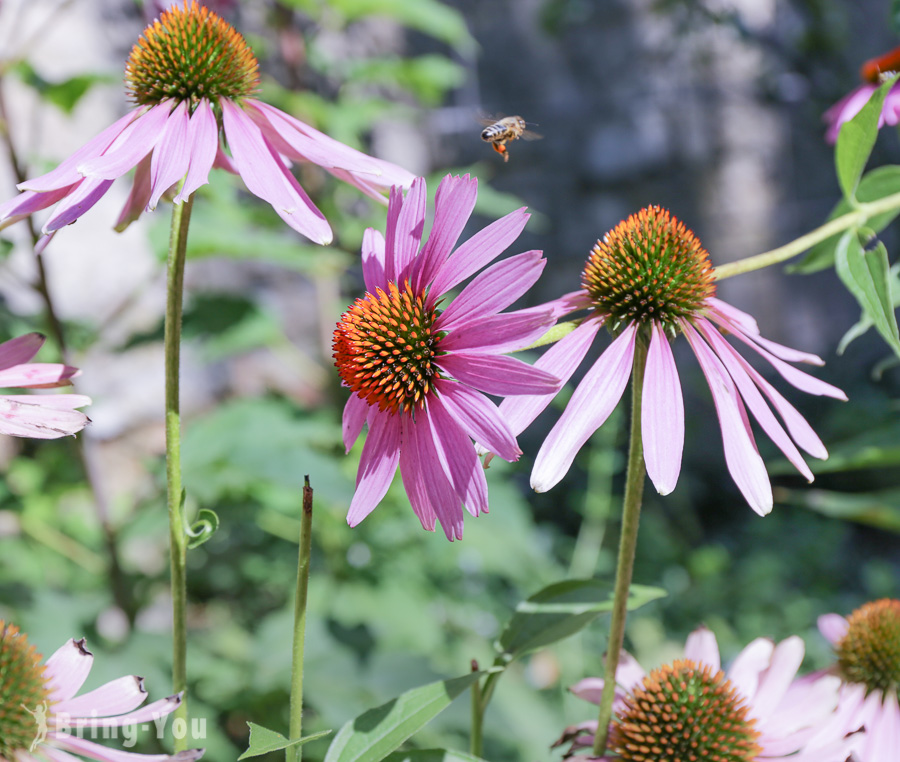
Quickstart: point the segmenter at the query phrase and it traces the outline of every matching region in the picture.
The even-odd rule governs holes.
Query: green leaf
[[[895,353],[900,357],[900,338],[892,299],[890,283],[890,267],[886,249],[880,241],[872,249],[864,250],[860,242],[858,231],[849,229],[841,238],[836,249],[836,270],[839,277],[860,304],[864,315],[870,319],[875,327]]]
[[[483,759],[464,752],[448,749],[415,749],[417,750],[399,751],[391,754],[385,758],[385,762],[485,762]]]
[[[874,169],[863,176],[857,189],[856,197],[859,202],[870,202],[900,192],[900,165],[888,165]],[[833,266],[836,246],[842,234],[838,233],[826,239],[815,246],[798,263],[788,266],[787,271],[796,273],[809,274]],[[866,225],[877,233],[887,227],[900,213],[900,207],[874,216],[867,221]],[[853,211],[851,204],[843,198],[835,207],[827,219],[831,220]]]
[[[376,708],[367,711],[345,724],[339,731],[326,754],[325,762],[377,762],[383,759],[448,706],[458,696],[482,676],[483,672],[473,672],[458,678],[436,682],[410,690]]]
[[[201,509],[196,520],[185,530],[188,537],[188,548],[193,549],[198,547],[208,541],[217,530],[219,526],[219,519],[216,513],[209,509]]]
[[[529,350],[557,342],[576,329],[579,325],[579,321],[569,321],[556,324],[537,340],[529,346],[520,351]]]
[[[900,489],[852,494],[816,489],[805,489],[801,490],[778,490],[778,502],[796,504],[831,518],[856,522],[884,530],[900,533]]]
[[[895,75],[886,81],[874,92],[869,100],[859,113],[841,127],[835,149],[835,161],[838,180],[845,199],[854,199],[858,183],[877,139],[878,125],[884,99],[900,75]]]
[[[851,342],[860,336],[865,334],[872,326],[873,322],[866,314],[862,314],[859,321],[850,328],[841,339],[837,348],[836,352],[839,356],[843,354]],[[900,262],[890,268],[889,284],[891,295],[891,302],[894,309],[900,306]],[[895,364],[896,358],[889,357],[884,362]]]
[[[51,82],[41,77],[27,62],[23,61],[16,64],[15,69],[24,82],[36,90],[44,99],[58,107],[66,114],[70,114],[81,99],[95,84],[116,82],[116,78],[103,74],[85,74],[76,76],[60,82]]]
[[[295,746],[300,746],[329,734],[331,730],[324,731],[298,739],[290,740],[276,732],[251,722],[247,722],[250,732],[249,747],[238,759],[238,761]]]
[[[496,647],[509,661],[568,637],[578,632],[602,614],[610,612],[613,605],[613,585],[594,579],[575,579],[552,584],[537,593],[518,605],[515,613],[497,641]],[[666,596],[662,589],[632,584],[627,604],[628,610],[634,610],[651,601]]]

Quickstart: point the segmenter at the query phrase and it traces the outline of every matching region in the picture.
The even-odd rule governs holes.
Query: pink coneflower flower
[[[754,510],[762,516],[772,510],[773,498],[765,466],[756,448],[747,413],[747,407],[769,437],[808,480],[814,479],[793,442],[815,457],[827,458],[827,450],[804,419],[724,338],[720,331],[730,334],[766,359],[787,382],[808,393],[846,399],[842,391],[799,371],[784,361],[823,364],[818,357],[781,346],[762,337],[754,318],[717,299],[708,254],[694,235],[664,209],[649,206],[622,222],[595,245],[582,275],[582,290],[563,297],[571,309],[586,308],[592,311],[579,326],[539,358],[534,367],[550,370],[564,382],[572,376],[604,324],[616,338],[588,371],[537,455],[531,481],[534,490],[547,491],[564,477],[581,447],[616,407],[631,375],[636,341],[649,345],[642,389],[642,440],[648,475],[661,495],[674,490],[680,471],[684,437],[684,410],[679,379],[670,343],[679,333],[685,335],[708,381],[720,422],[727,466],[734,480]],[[521,432],[551,401],[552,395],[505,399],[500,408],[515,433]],[[774,416],[762,396],[780,413],[790,437]]]
[[[409,185],[414,176],[392,164],[369,157],[338,142],[276,108],[250,97],[258,85],[258,62],[241,36],[219,17],[194,1],[162,13],[159,20],[147,28],[133,49],[126,67],[126,84],[136,107],[48,173],[20,184],[22,195],[0,206],[0,225],[9,224],[56,203],[56,208],[42,228],[47,235],[77,220],[104,195],[115,179],[137,167],[131,193],[116,225],[122,230],[145,209],[153,210],[164,193],[184,179],[184,184],[173,200],[179,204],[206,182],[214,165],[240,175],[251,193],[268,202],[291,227],[317,243],[326,244],[333,240],[330,226],[288,169],[288,161],[311,162],[383,202],[382,191],[393,185]],[[227,157],[220,144],[220,130],[232,154]]]
[[[505,259],[479,274],[453,299],[445,300],[447,293],[498,257],[520,234],[529,216],[521,209],[499,219],[452,251],[474,207],[477,191],[476,179],[445,176],[436,193],[433,227],[420,252],[427,196],[424,180],[416,179],[404,200],[399,188],[391,191],[385,239],[371,228],[366,233],[361,251],[366,294],[344,313],[334,333],[334,358],[343,382],[352,391],[343,414],[343,440],[349,452],[365,422],[369,426],[357,477],[357,488],[348,512],[348,523],[354,527],[378,505],[388,488],[399,465],[407,495],[424,528],[432,532],[438,520],[449,540],[463,538],[463,505],[473,517],[488,510],[487,482],[471,439],[485,445],[502,458],[513,462],[521,454],[511,430],[485,395],[546,394],[559,388],[557,378],[503,354],[534,342],[555,320],[552,308],[499,313],[524,294],[538,278],[545,264],[540,251],[530,251]]]
[[[837,724],[842,732],[850,733],[864,727],[864,736],[856,753],[856,762],[886,762],[900,757],[900,705],[897,700],[900,689],[900,599],[884,599],[862,605],[846,619],[838,614],[823,615],[818,621],[820,631],[834,646],[838,663],[832,671],[841,679]]]
[[[900,69],[900,46],[884,55],[865,62],[861,68],[860,74],[863,84],[856,88],[826,111],[822,116],[827,125],[826,140],[831,144],[835,143],[841,126],[858,114],[880,85],[882,77]],[[879,128],[886,124],[893,127],[900,122],[900,84],[892,87],[885,98],[879,120]]]
[[[90,672],[94,656],[85,648],[85,640],[70,640],[41,665],[40,656],[16,627],[0,621],[0,762],[76,762],[76,757],[107,762],[190,762],[203,756],[203,749],[182,752],[173,756],[136,754],[118,750],[89,741],[85,736],[110,737],[110,729],[153,723],[174,711],[181,702],[180,696],[171,696],[138,709],[148,696],[141,678],[132,675],[120,678],[82,695],[75,696]]]
[[[0,434],[33,438],[50,439],[74,434],[84,428],[90,419],[76,409],[91,403],[90,397],[73,394],[53,395],[0,395]],[[0,344],[0,388],[49,388],[71,385],[71,379],[79,373],[77,369],[61,364],[27,363],[43,345],[45,337],[37,333],[31,333]]]
[[[776,645],[768,639],[755,639],[740,653],[726,673],[721,668],[718,646],[714,635],[702,626],[687,638],[684,658],[646,673],[630,655],[623,653],[616,675],[617,686],[613,705],[614,719],[610,726],[605,762],[655,762],[720,760],[724,762],[788,761],[793,762],[845,762],[857,739],[845,739],[832,725],[840,682],[828,675],[812,681],[794,681],[804,653],[803,641],[795,635]],[[597,725],[596,719],[567,728],[555,746],[572,742],[570,753],[593,746]],[[570,689],[578,696],[598,705],[604,684],[603,678],[585,678]]]

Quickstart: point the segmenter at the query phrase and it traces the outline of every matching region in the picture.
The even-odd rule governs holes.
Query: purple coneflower
[[[826,139],[830,144],[835,144],[841,125],[856,116],[878,88],[884,75],[888,75],[900,69],[900,48],[896,48],[885,55],[866,61],[861,68],[860,74],[863,84],[853,90],[826,111],[822,116],[827,125]],[[900,84],[895,84],[885,97],[878,123],[879,128],[886,124],[893,127],[900,122]]]
[[[93,656],[85,646],[85,640],[70,639],[42,665],[40,656],[16,626],[0,621],[0,696],[3,700],[0,715],[0,762],[76,762],[76,757],[104,762],[191,762],[203,756],[202,748],[183,752],[173,756],[133,754],[86,740],[85,735],[111,737],[110,729],[151,724],[173,712],[181,702],[180,696],[171,696],[138,709],[147,697],[142,678],[134,676],[122,677],[82,695],[76,696],[91,671]]]
[[[368,156],[329,137],[276,108],[250,97],[259,81],[257,60],[239,33],[219,17],[193,1],[162,13],[159,20],[147,27],[133,49],[126,67],[126,84],[136,107],[48,173],[20,184],[21,196],[0,205],[0,226],[11,223],[56,203],[56,208],[42,228],[47,235],[77,220],[105,194],[115,179],[136,167],[132,191],[115,227],[123,229],[146,209],[154,209],[164,193],[184,179],[174,203],[181,202],[206,182],[214,165],[240,175],[250,192],[269,203],[289,226],[316,242],[325,245],[333,239],[330,226],[287,167],[290,161],[311,162],[383,202],[382,192],[393,185],[408,186],[414,175],[394,165]],[[220,130],[232,155],[226,156],[220,144]]]
[[[53,395],[0,395],[0,434],[33,438],[50,439],[74,434],[84,428],[89,421],[88,417],[76,409],[91,403],[90,397],[74,394],[57,394]],[[45,337],[37,333],[31,333],[0,344],[0,388],[51,388],[71,385],[71,379],[79,373],[77,369],[61,364],[27,363],[43,345]]]
[[[900,753],[900,705],[897,700],[900,689],[900,599],[884,599],[864,604],[847,618],[834,614],[823,615],[818,621],[820,632],[833,644],[838,662],[832,671],[841,679],[837,723],[842,732],[850,733],[864,727],[865,732],[855,758],[859,762],[884,762],[895,759]]]
[[[669,762],[673,760],[727,760],[731,762],[844,762],[859,739],[846,737],[832,725],[838,698],[839,680],[828,675],[812,680],[794,680],[804,654],[803,641],[795,635],[776,645],[769,639],[756,639],[743,649],[726,673],[722,670],[717,642],[713,633],[701,626],[687,638],[684,658],[645,673],[634,658],[624,652],[616,673],[617,684],[607,751],[603,762]],[[555,745],[572,744],[569,754],[593,746],[597,720],[569,727]],[[597,705],[605,683],[602,678],[585,678],[570,689],[578,696]],[[578,756],[577,761],[599,758]]]
[[[806,421],[723,337],[722,331],[733,336],[766,359],[788,383],[808,393],[846,399],[842,391],[792,367],[788,362],[823,363],[818,357],[784,347],[761,337],[755,319],[714,297],[715,288],[708,254],[694,235],[664,209],[648,206],[619,224],[596,244],[583,271],[581,292],[573,292],[557,302],[592,310],[581,325],[546,352],[535,365],[567,381],[585,356],[602,326],[606,325],[616,338],[585,376],[537,455],[531,482],[539,493],[550,489],[565,476],[579,450],[616,407],[631,375],[636,341],[649,344],[642,390],[642,440],[648,475],[661,495],[673,491],[679,476],[684,439],[684,412],[681,389],[670,341],[680,333],[686,337],[707,379],[719,418],[728,470],[753,509],[762,516],[772,510],[773,498],[765,466],[757,450],[746,408],[790,461],[810,482],[814,478],[793,442],[816,458],[827,458],[827,450]],[[500,409],[516,434],[520,432],[552,401],[552,395],[504,399]],[[770,410],[763,395],[782,417],[789,436]]]
[[[370,228],[363,239],[362,264],[367,293],[344,313],[334,333],[334,358],[343,382],[352,391],[343,415],[343,440],[349,452],[365,422],[369,425],[347,522],[354,527],[381,502],[399,465],[407,495],[424,528],[432,532],[438,520],[449,540],[463,538],[463,505],[473,517],[488,510],[487,482],[471,439],[481,443],[505,460],[515,461],[521,453],[511,430],[486,395],[546,394],[558,390],[559,380],[503,353],[523,348],[540,336],[556,319],[552,307],[497,314],[523,295],[538,278],[546,262],[537,250],[507,258],[477,275],[454,299],[445,299],[448,292],[497,258],[519,236],[529,216],[521,209],[499,219],[452,251],[473,209],[477,192],[476,179],[445,176],[436,193],[434,221],[428,240],[419,252],[426,210],[425,180],[416,179],[404,200],[400,189],[391,190],[385,238]]]

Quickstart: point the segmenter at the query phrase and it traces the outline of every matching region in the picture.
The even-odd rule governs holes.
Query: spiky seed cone
[[[865,684],[868,693],[878,690],[885,693],[891,690],[900,690],[900,599],[883,599],[865,604],[849,616],[847,632],[835,647],[840,671],[845,681]]]
[[[48,690],[40,655],[15,626],[0,620],[0,759],[14,759],[14,752],[27,750],[38,735],[39,726],[33,713],[46,707]]]

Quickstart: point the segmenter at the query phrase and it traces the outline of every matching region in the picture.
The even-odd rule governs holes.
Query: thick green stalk
[[[298,572],[295,602],[294,631],[292,654],[292,676],[291,681],[289,738],[292,740],[301,738],[302,730],[304,651],[305,649],[305,627],[306,621],[311,551],[311,528],[313,509],[313,491],[306,475],[303,491],[303,499],[299,546]],[[302,762],[302,746],[293,746],[286,749],[286,762]]]
[[[614,594],[613,607],[605,665],[604,686],[599,706],[597,731],[593,748],[594,757],[602,757],[606,750],[616,682],[616,673],[623,644],[629,591],[631,582],[637,541],[643,489],[646,474],[641,435],[641,406],[643,381],[647,350],[647,344],[639,333],[636,339],[632,378],[632,415],[628,461]]]
[[[167,296],[164,337],[165,369],[165,401],[167,501],[170,526],[171,584],[173,610],[173,688],[176,693],[183,693],[183,702],[175,712],[175,719],[182,719],[187,727],[188,715],[187,688],[187,599],[186,560],[188,541],[184,508],[180,452],[181,440],[179,388],[183,290],[187,237],[193,202],[192,194],[184,203],[173,205],[167,268]],[[187,733],[175,740],[175,751],[185,751],[188,747]]]
[[[861,226],[877,215],[900,208],[900,193],[896,193],[871,202],[860,202],[855,210],[834,219],[785,245],[757,255],[716,267],[714,271],[716,279],[720,280],[760,269],[786,261],[827,239],[848,229]]]

